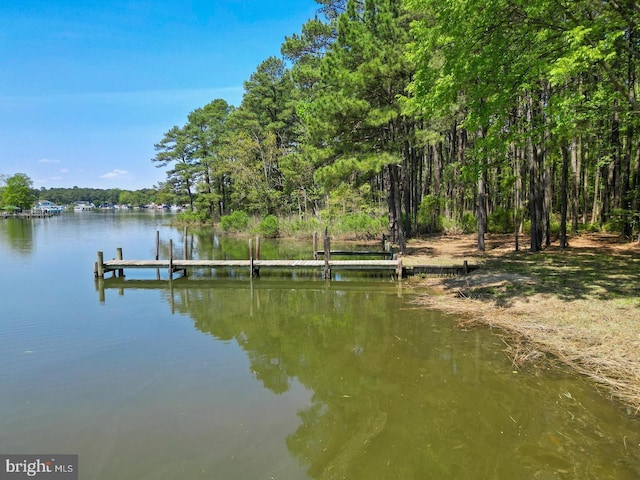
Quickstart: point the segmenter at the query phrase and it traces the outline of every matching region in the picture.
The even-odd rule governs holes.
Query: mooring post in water
[[[122,247],[118,247],[117,249],[116,256],[117,260],[122,261],[123,259],[123,251]],[[124,277],[124,269],[120,268],[117,272],[118,277]]]
[[[317,260],[318,258],[318,240],[317,231],[314,231],[313,234],[313,256],[314,260]]]
[[[253,244],[253,240],[249,238],[249,250],[250,270],[250,274],[251,278],[255,277],[256,276],[256,272],[254,266],[254,257]]]
[[[188,259],[187,252],[187,228],[185,225],[183,233],[183,260],[187,260]]]
[[[254,254],[254,259],[256,260],[260,260],[260,237],[258,236],[257,235],[255,240],[256,242]],[[260,271],[259,267],[256,267],[252,265],[252,272],[255,277],[259,278],[260,275]]]
[[[331,279],[330,258],[331,254],[330,253],[330,239],[328,235],[328,230],[326,227],[325,231],[324,244],[324,279]]]
[[[398,280],[402,279],[403,277],[403,266],[402,257],[403,256],[399,255],[397,257],[397,263],[398,261],[397,268],[397,276]]]
[[[188,258],[188,227],[184,226],[183,237],[183,260],[187,260]],[[182,270],[183,276],[187,277],[188,276],[187,272],[187,268],[186,267]]]
[[[95,267],[95,273],[96,277],[100,278],[104,278],[104,263],[103,252],[98,250],[97,255],[97,261]]]
[[[469,271],[468,266],[468,261],[466,260],[464,260],[463,265],[463,272],[465,275],[468,274]]]
[[[155,260],[159,260],[159,248],[160,244],[159,239],[159,231],[156,231],[155,250]]]
[[[169,241],[169,280],[173,280],[173,242],[171,238]]]

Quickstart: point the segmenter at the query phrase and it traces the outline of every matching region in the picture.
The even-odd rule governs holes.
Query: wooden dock
[[[406,275],[401,258],[393,260],[261,260],[252,258],[237,260],[210,260],[170,259],[146,260],[127,260],[121,259],[103,260],[103,253],[98,251],[98,259],[95,266],[95,276],[102,279],[106,273],[111,272],[118,276],[124,276],[124,269],[167,269],[170,278],[177,273],[187,276],[190,269],[244,269],[253,277],[259,277],[261,270],[270,269],[303,270],[321,270],[326,278],[330,278],[331,272],[335,270],[370,271],[375,270],[389,272],[396,277],[401,278]]]
[[[386,250],[378,251],[343,251],[331,250],[329,236],[325,233],[323,252],[317,249],[317,237],[314,233],[313,259],[290,259],[268,260],[260,259],[260,243],[258,237],[254,246],[253,240],[249,240],[249,258],[236,260],[210,259],[186,259],[186,233],[183,259],[175,259],[173,253],[173,241],[169,239],[169,259],[159,259],[159,233],[156,231],[156,252],[155,259],[143,260],[124,260],[122,248],[117,248],[116,259],[104,260],[103,251],[97,251],[97,260],[94,266],[95,278],[104,278],[106,273],[112,273],[114,277],[124,277],[124,269],[156,269],[159,275],[160,270],[167,270],[170,281],[176,273],[187,277],[190,270],[201,269],[240,269],[245,271],[253,278],[260,277],[260,270],[300,270],[321,271],[325,279],[331,279],[332,271],[370,271],[387,272],[397,279],[416,274],[433,275],[456,275],[465,274],[477,268],[465,262],[459,266],[404,265],[402,257]],[[350,256],[357,255],[362,257],[373,256],[392,257],[385,259],[371,259],[346,260],[332,258],[336,256]]]

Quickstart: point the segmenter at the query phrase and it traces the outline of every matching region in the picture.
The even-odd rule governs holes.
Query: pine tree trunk
[[[560,247],[564,249],[568,247],[567,234],[567,223],[568,201],[568,188],[569,162],[569,156],[568,146],[563,142],[561,147],[562,153],[562,164],[560,193],[561,209],[560,241]]]
[[[486,200],[485,182],[484,173],[480,172],[478,176],[477,210],[477,224],[478,242],[477,246],[479,252],[485,252],[485,234],[487,221]]]
[[[631,238],[633,225],[632,224],[631,214],[632,204],[631,205],[632,192],[630,189],[630,180],[632,156],[633,135],[634,131],[633,126],[631,122],[627,127],[625,142],[624,158],[622,164],[621,177],[622,175],[621,184],[622,196],[621,200],[622,204],[621,206],[625,211],[622,235],[626,238]]]
[[[533,252],[540,251],[542,247],[543,231],[543,209],[544,191],[541,176],[542,157],[543,157],[541,148],[534,144],[534,139],[530,133],[528,140],[529,185],[529,208],[531,228],[530,249]],[[529,128],[533,130],[534,123],[533,100],[531,94],[528,99],[527,120]]]
[[[573,175],[572,177],[571,202],[572,233],[577,235],[579,227],[579,201],[580,197],[581,163],[579,155],[578,140],[574,137],[571,144],[571,167]]]
[[[398,166],[390,164],[386,166],[387,180],[387,199],[390,236],[391,241],[398,244],[402,253],[406,251],[406,242],[403,230],[401,215],[401,198],[400,196]]]

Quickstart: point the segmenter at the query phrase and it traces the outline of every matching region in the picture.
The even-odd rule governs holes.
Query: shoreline
[[[572,238],[569,249],[563,250],[554,245],[541,252],[514,251],[512,236],[488,235],[488,247],[485,253],[474,252],[475,241],[473,236],[436,237],[412,242],[405,258],[406,263],[421,263],[426,259],[444,262],[465,258],[480,265],[480,269],[462,277],[428,277],[411,279],[408,284],[417,292],[416,303],[460,316],[462,326],[481,325],[499,329],[505,333],[506,352],[512,360],[514,368],[520,368],[531,362],[556,360],[579,374],[589,378],[597,388],[623,405],[631,416],[640,414],[640,281],[640,244],[621,242],[615,235],[591,234]]]

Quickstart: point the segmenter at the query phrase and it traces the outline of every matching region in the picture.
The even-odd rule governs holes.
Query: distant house
[[[74,210],[75,212],[82,211],[86,211],[95,209],[95,205],[93,203],[89,202],[76,202],[74,206]]]
[[[48,213],[61,213],[66,208],[61,206],[57,205],[50,201],[46,200],[41,200],[36,203],[33,209],[34,211]]]

